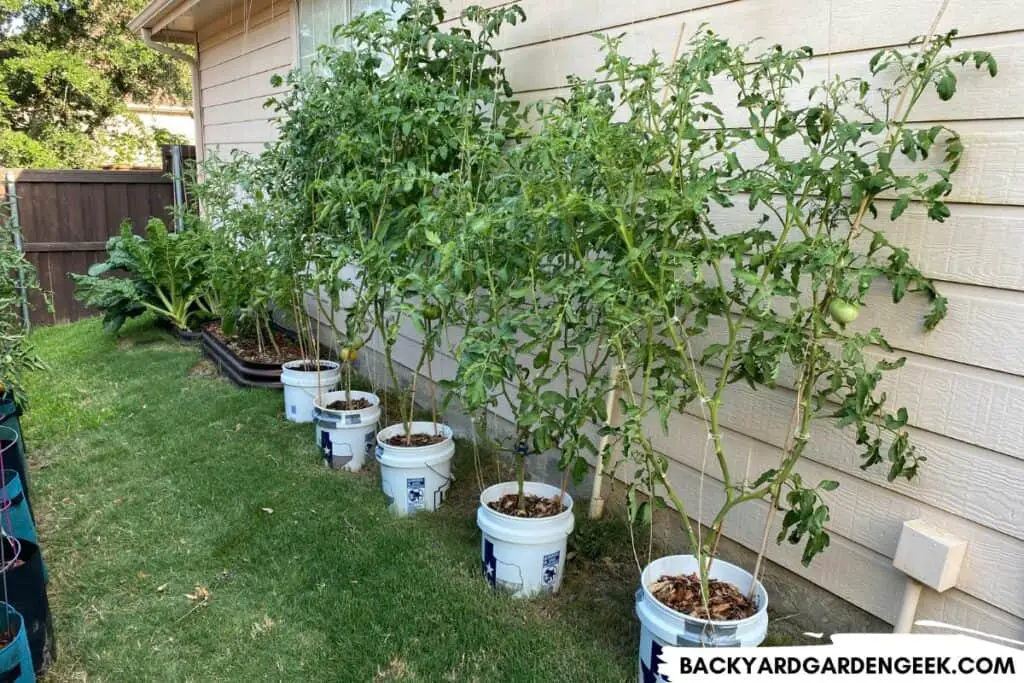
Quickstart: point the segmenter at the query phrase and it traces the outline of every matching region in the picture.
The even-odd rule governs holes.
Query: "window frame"
[[[315,57],[318,47],[325,43],[316,42],[317,28],[313,23],[313,44],[311,49],[308,53],[303,53],[303,4],[308,5],[311,13],[315,16],[315,11],[312,7],[313,3],[321,2],[327,6],[336,5],[340,6],[339,12],[343,15],[340,23],[335,23],[327,29],[328,33],[327,37],[330,41],[330,34],[336,26],[350,22],[357,13],[354,8],[361,0],[294,0],[292,5],[293,25],[292,33],[295,41],[294,60],[294,66],[301,69],[306,68]],[[371,11],[384,8],[374,7],[379,3],[383,3],[388,8],[384,11],[392,12],[391,0],[362,0],[371,6],[358,12]]]

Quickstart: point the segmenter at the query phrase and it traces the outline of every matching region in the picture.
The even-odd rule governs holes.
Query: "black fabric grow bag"
[[[16,472],[19,476],[30,514],[32,514],[30,491],[30,484],[27,471],[24,440],[19,419],[21,412],[12,399],[5,396],[0,399],[0,455],[0,467]]]
[[[43,573],[42,559],[38,545],[27,540],[17,539],[20,545],[19,564],[8,568],[1,579],[0,590],[6,589],[6,602],[15,608],[23,618],[34,669],[40,675],[55,657],[55,644],[52,621]],[[14,553],[13,545],[9,536],[2,536],[0,543],[4,560],[9,561]],[[0,601],[5,597],[0,594]]]

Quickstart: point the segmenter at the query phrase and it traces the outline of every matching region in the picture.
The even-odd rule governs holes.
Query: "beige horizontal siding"
[[[237,58],[254,50],[283,39],[292,39],[291,22],[278,20],[290,15],[289,2],[283,1],[252,14],[246,27],[244,21],[237,21],[223,27],[213,34],[206,33],[207,37],[203,39],[204,32],[200,33],[200,40],[204,47],[202,62],[202,69],[208,69]]]
[[[886,231],[895,242],[906,245],[950,301],[949,317],[939,329],[925,336],[920,326],[921,303],[894,308],[883,291],[873,293],[858,323],[881,325],[907,364],[884,380],[891,402],[909,407],[914,440],[926,460],[916,481],[887,483],[882,472],[862,472],[852,436],[822,424],[815,429],[803,473],[808,479],[838,479],[842,487],[830,494],[832,547],[805,570],[798,547],[770,545],[768,557],[881,618],[893,621],[904,579],[890,564],[902,522],[920,516],[969,541],[968,559],[956,588],[940,596],[926,591],[918,615],[1024,639],[1024,343],[1024,101],[1016,95],[1024,81],[1024,0],[952,0],[939,29],[960,28],[959,48],[992,51],[1001,67],[997,80],[970,69],[961,72],[957,97],[945,104],[925,97],[913,114],[916,122],[942,121],[961,132],[967,151],[950,199],[953,216],[944,225],[927,221],[921,208],[912,207]],[[702,23],[733,39],[811,46],[817,55],[806,63],[809,82],[835,74],[866,75],[866,62],[878,47],[899,45],[928,30],[940,0],[652,0],[522,0],[529,20],[506,31],[499,42],[512,84],[526,101],[558,94],[568,73],[591,76],[602,59],[592,32],[626,33],[625,50],[640,59],[654,50],[670,56],[681,33],[692,35]],[[268,78],[291,65],[291,18],[281,5],[264,1],[245,15],[240,9],[212,24],[199,35],[204,74],[203,102],[210,148],[258,151],[275,133],[262,103],[274,93]],[[784,372],[779,388],[757,391],[735,386],[722,414],[732,468],[760,471],[778,460],[792,401],[791,372]],[[653,424],[650,433],[672,462],[671,475],[696,515],[703,452],[678,445],[704,443],[704,425],[694,415],[676,415],[666,436]],[[766,506],[752,502],[731,518],[727,534],[749,548],[759,546]],[[401,333],[395,359],[412,368],[420,355],[417,335],[408,327]],[[724,230],[739,229],[760,217],[736,208],[716,211],[716,221]],[[453,378],[456,364],[447,353],[438,353],[433,365],[434,378]],[[704,511],[719,503],[711,480],[719,474],[711,458],[706,472]],[[492,0],[447,0],[449,16],[472,4],[509,4]],[[511,411],[504,403],[494,412],[507,420]],[[383,380],[384,368],[369,368]]]
[[[917,265],[929,276],[944,281],[1020,291],[1024,291],[1024,259],[1019,258],[1024,251],[1024,207],[993,205],[951,204],[950,208],[953,217],[942,224],[927,219],[926,211],[918,206],[911,206],[895,223],[888,219],[893,202],[881,200],[878,204],[879,218],[867,221],[868,226],[885,228],[892,242],[908,247],[914,255]],[[726,231],[740,230],[762,219],[764,211],[750,212],[747,208],[746,196],[738,197],[733,208],[712,207],[712,216],[717,226]],[[776,229],[777,219],[769,214],[766,228]]]
[[[276,128],[272,121],[273,113],[265,107],[267,99],[283,91],[281,87],[272,87],[271,80],[274,75],[285,75],[292,67],[295,57],[295,41],[290,0],[260,0],[232,6],[231,11],[199,29],[200,66],[204,125],[204,140],[209,151],[217,151],[222,154],[231,149],[259,152],[263,144],[276,138]]]
[[[205,139],[208,144],[253,143],[264,143],[274,139],[277,135],[275,122],[264,120],[251,120],[234,123],[227,123],[219,125],[210,125],[206,127],[207,133]]]

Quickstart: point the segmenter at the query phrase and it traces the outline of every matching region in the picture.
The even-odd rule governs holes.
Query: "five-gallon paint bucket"
[[[665,681],[656,671],[663,647],[756,647],[764,641],[767,632],[768,618],[767,614],[768,596],[762,584],[758,583],[754,593],[754,601],[758,612],[746,619],[730,621],[710,621],[689,616],[673,609],[658,600],[650,591],[649,587],[663,576],[689,575],[698,572],[698,561],[693,555],[675,555],[661,558],[647,565],[641,576],[641,586],[636,595],[636,611],[641,623],[639,658],[639,673],[641,681]],[[710,578],[731,584],[744,594],[750,590],[752,575],[742,569],[720,559],[715,559],[711,564]]]
[[[482,533],[482,573],[492,587],[506,591],[516,597],[526,597],[557,592],[563,578],[568,537],[574,529],[573,500],[567,493],[562,495],[563,511],[556,515],[539,518],[523,518],[506,515],[490,508],[488,504],[518,491],[517,482],[507,482],[489,487],[481,495],[476,522]],[[524,494],[556,499],[561,492],[559,488],[539,482],[525,482]]]
[[[313,413],[317,446],[321,449],[325,461],[331,468],[342,468],[348,471],[359,471],[374,448],[376,429],[381,413],[379,397],[372,393],[359,391],[338,391],[326,393],[314,406]],[[324,407],[336,401],[348,401],[350,395],[352,400],[365,399],[372,405],[359,410],[335,410]]]
[[[33,683],[36,679],[23,618],[13,606],[7,603],[0,602],[0,610],[3,614],[0,618],[0,629],[9,629],[8,633],[16,633],[15,637],[0,651],[0,680],[4,683]]]
[[[301,369],[306,366],[307,361],[297,360],[282,364],[281,382],[284,390],[285,417],[291,422],[308,423],[313,421],[314,402],[322,400],[323,395],[334,390],[340,379],[340,367],[338,363],[324,360],[316,361],[321,370],[317,371],[309,371]]]
[[[442,504],[453,481],[451,473],[451,462],[455,449],[451,427],[441,424],[436,424],[436,433],[445,437],[445,441],[427,446],[415,447],[392,446],[385,442],[392,437],[405,434],[405,425],[401,423],[389,427],[377,433],[376,459],[380,465],[382,488],[391,510],[399,516],[434,511]],[[425,421],[411,422],[411,434],[435,434],[435,423]]]

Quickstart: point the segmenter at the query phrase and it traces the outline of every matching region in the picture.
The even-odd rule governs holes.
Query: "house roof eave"
[[[140,33],[143,28],[153,28],[157,19],[161,18],[164,14],[180,6],[185,4],[187,0],[151,0],[151,2],[143,8],[141,12],[128,22],[128,27],[131,32],[136,34]]]

